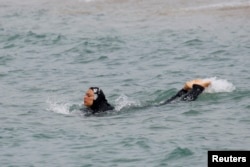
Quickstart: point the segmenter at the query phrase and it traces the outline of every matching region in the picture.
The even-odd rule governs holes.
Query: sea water
[[[0,166],[12,167],[16,166],[77,167],[103,166],[116,167],[146,166],[153,167],[167,166],[174,167],[190,166],[194,167],[207,166],[207,150],[250,150],[249,80],[250,64],[250,0],[244,0],[191,0],[187,1],[183,0],[143,0],[28,0],[24,1],[10,0],[0,0],[0,126]],[[82,106],[84,94],[90,86],[98,86],[103,90],[110,104],[115,107],[115,111],[96,116],[86,116],[79,110]],[[156,105],[169,98],[184,86],[185,82],[197,78],[213,82],[194,102],[180,102],[157,107]]]

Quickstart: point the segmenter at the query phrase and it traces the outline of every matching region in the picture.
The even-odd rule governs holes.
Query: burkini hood
[[[91,113],[105,112],[103,111],[112,110],[115,108],[109,104],[105,96],[105,95],[101,89],[97,87],[90,87],[89,89],[93,90],[94,94],[94,99],[93,104],[90,108],[93,112]]]

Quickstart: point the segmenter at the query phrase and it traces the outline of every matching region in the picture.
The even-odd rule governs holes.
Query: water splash
[[[48,98],[46,102],[47,102],[48,106],[47,110],[50,111],[57,113],[66,115],[73,114],[73,115],[78,113],[76,112],[79,111],[81,107],[80,105],[72,104],[59,101],[61,100],[55,99],[57,100],[53,100],[50,98]],[[125,108],[128,108],[141,106],[141,104],[137,101],[133,100],[129,100],[129,98],[125,95],[120,95],[115,101],[115,109],[116,111],[120,111]]]
[[[137,107],[141,105],[138,101],[132,100],[130,100],[126,95],[122,95],[118,97],[115,101],[115,110],[118,111],[122,110],[124,108]]]
[[[49,98],[48,97],[47,104],[49,105],[47,109],[49,111],[50,111],[61,114],[69,115],[70,113],[70,106],[72,106],[68,103],[59,102],[54,100],[52,100]]]
[[[217,79],[217,77],[213,77],[211,78],[206,78],[203,80],[210,81],[211,81],[211,85],[207,88],[205,90],[206,93],[211,93],[226,92],[231,92],[235,90],[236,88],[233,84],[228,81],[224,79]]]
[[[209,78],[205,78],[202,80],[211,81],[211,85],[207,88],[206,88],[204,92],[207,93],[212,93],[227,92],[231,92],[235,90],[236,88],[232,83],[224,79],[219,79],[216,77],[213,77]],[[49,107],[46,109],[49,111],[55,112],[56,113],[63,114],[67,115],[72,114],[73,111],[77,111],[80,109],[80,105],[76,105],[63,102],[60,102],[57,98],[56,100],[52,100],[49,98],[48,97],[47,103]],[[129,99],[129,97],[125,95],[120,95],[115,101],[115,109],[116,111],[120,111],[123,109],[131,108],[136,107],[141,107],[144,105],[140,103],[142,102],[136,101],[138,100]]]

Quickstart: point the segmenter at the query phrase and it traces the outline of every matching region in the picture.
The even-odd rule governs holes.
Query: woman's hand
[[[207,88],[210,84],[211,86],[211,81],[205,81],[201,79],[194,79],[196,80],[187,81],[185,84],[183,89],[188,90],[192,89],[194,83],[195,84],[199,85],[205,88]]]

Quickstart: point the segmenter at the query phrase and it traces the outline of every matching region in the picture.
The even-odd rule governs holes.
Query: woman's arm
[[[182,97],[182,96],[188,92],[187,90],[183,88],[184,89],[179,90],[176,95],[175,95],[168,99],[164,102],[160,105],[162,105],[170,103],[178,98]]]
[[[207,87],[212,83],[209,81],[204,81],[200,79],[194,79],[196,80],[192,80],[185,83],[183,88],[175,95],[170,98],[161,104],[162,105],[169,103],[170,103],[175,100],[179,98],[181,98],[182,101],[192,101],[196,100],[198,96],[202,93],[205,88]]]
[[[193,84],[193,86],[191,90],[189,91],[188,92],[188,93],[181,97],[181,100],[184,101],[192,101],[196,100],[201,93],[202,93],[205,88],[200,85],[196,84]]]

